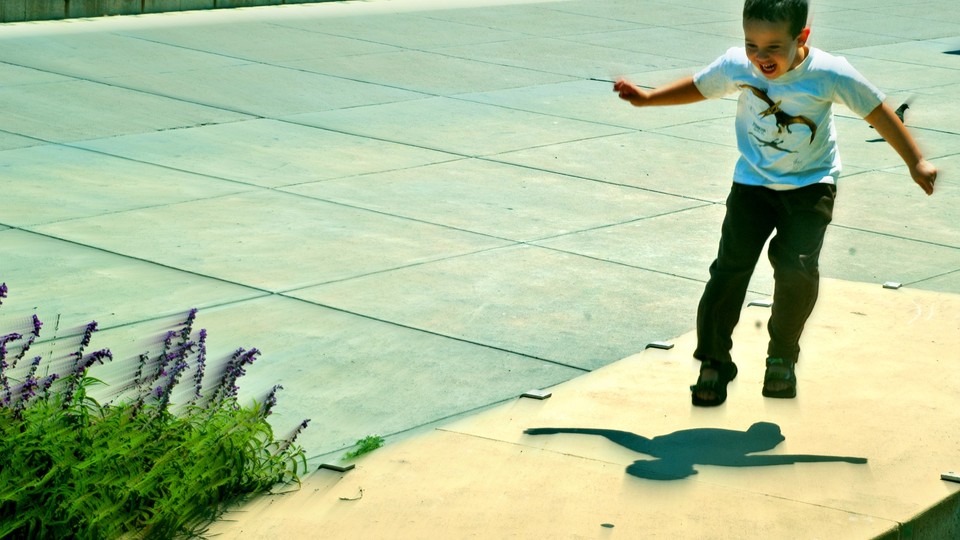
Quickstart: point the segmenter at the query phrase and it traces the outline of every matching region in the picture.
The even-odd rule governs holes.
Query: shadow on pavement
[[[708,428],[689,429],[655,437],[651,439],[634,433],[616,430],[584,428],[533,428],[525,430],[526,435],[578,434],[602,436],[619,445],[636,452],[658,458],[651,460],[638,460],[626,468],[627,473],[636,477],[653,480],[678,480],[697,474],[694,465],[706,465],[730,467],[748,467],[790,465],[797,463],[842,462],[857,464],[867,464],[867,458],[836,456],[806,455],[754,455],[755,453],[772,450],[785,440],[778,425],[766,422],[756,422],[746,431]]]

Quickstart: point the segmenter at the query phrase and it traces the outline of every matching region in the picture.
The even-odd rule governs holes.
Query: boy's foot
[[[763,388],[762,395],[766,397],[787,399],[796,397],[796,391],[797,381],[795,373],[795,361],[791,361],[780,358],[768,358],[766,362],[766,369]]]
[[[735,378],[738,371],[736,365],[732,362],[721,362],[713,360],[702,361],[700,373],[696,384],[690,387],[692,394],[692,405],[705,407],[718,406],[725,402],[727,395],[727,384]]]

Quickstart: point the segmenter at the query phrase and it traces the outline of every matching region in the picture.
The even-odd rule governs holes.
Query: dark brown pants
[[[698,307],[697,324],[698,346],[693,356],[701,360],[731,361],[732,333],[739,319],[749,282],[767,239],[776,231],[768,250],[768,256],[774,270],[775,286],[772,311],[767,325],[770,338],[767,355],[793,361],[797,360],[800,351],[799,340],[805,324],[817,300],[819,287],[819,257],[827,226],[831,222],[836,189],[832,184],[817,184],[791,191],[776,191],[761,187],[734,184],[726,202],[726,211],[717,258],[710,267],[710,277]]]

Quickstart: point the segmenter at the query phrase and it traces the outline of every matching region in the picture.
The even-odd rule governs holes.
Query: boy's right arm
[[[623,78],[618,79],[614,84],[613,90],[618,93],[620,98],[638,107],[647,106],[678,105],[698,102],[706,99],[696,86],[692,76],[648,91],[638,87],[628,80]]]

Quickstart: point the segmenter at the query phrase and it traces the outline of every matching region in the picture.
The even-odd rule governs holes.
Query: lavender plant
[[[193,328],[197,311],[192,309],[178,331],[167,332],[160,353],[139,355],[135,379],[117,389],[117,403],[100,404],[87,391],[102,382],[90,375],[90,367],[114,360],[108,348],[87,352],[98,326],[95,321],[87,325],[72,357],[72,366],[59,373],[49,373],[40,355],[23,362],[42,329],[42,322],[34,315],[32,332],[25,336],[15,332],[0,336],[0,538],[71,538],[84,539],[197,537],[232,504],[281,484],[299,482],[299,473],[306,470],[305,454],[294,441],[310,420],[304,420],[288,437],[277,439],[266,419],[276,402],[276,385],[261,403],[241,407],[237,400],[237,381],[261,351],[237,349],[211,389],[203,388],[206,371],[206,331],[201,329],[195,338]],[[184,379],[192,382],[188,400],[175,407],[174,390]],[[0,306],[9,291],[5,283],[0,286]]]

